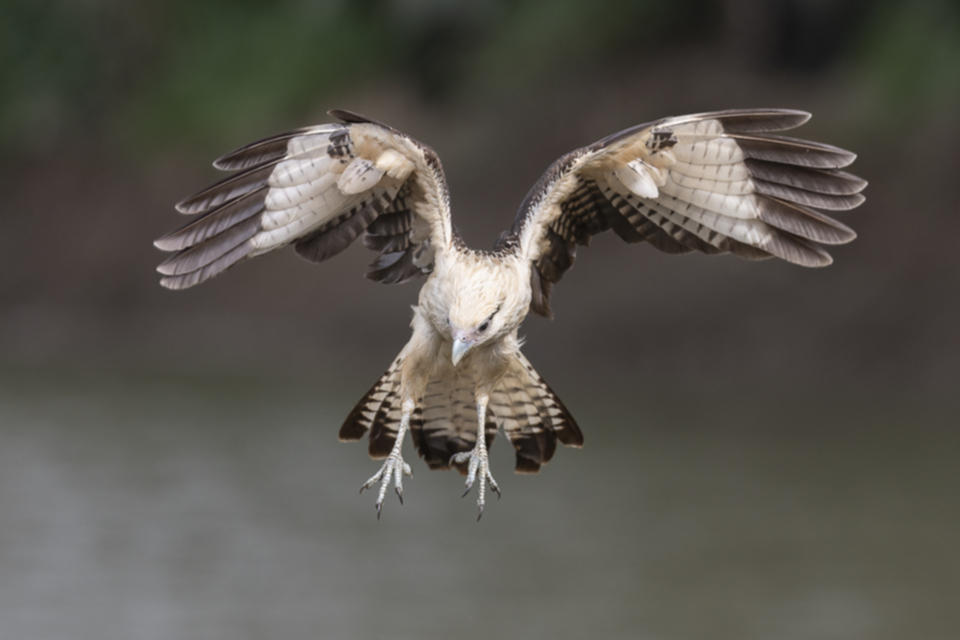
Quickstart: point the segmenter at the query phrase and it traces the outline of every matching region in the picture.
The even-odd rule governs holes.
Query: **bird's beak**
[[[454,338],[452,350],[452,364],[456,367],[462,358],[473,345],[473,342],[469,340],[466,336],[455,336]]]

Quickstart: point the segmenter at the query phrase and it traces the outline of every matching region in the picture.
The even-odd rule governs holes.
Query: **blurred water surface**
[[[377,523],[370,492],[358,497],[357,488],[377,468],[361,446],[336,443],[338,423],[365,388],[323,393],[318,385],[252,378],[86,375],[6,371],[0,385],[0,637],[21,640],[247,638],[573,638],[848,639],[956,638],[960,632],[960,475],[955,407],[903,402],[833,402],[821,399],[720,398],[576,393],[567,399],[587,435],[583,451],[564,449],[537,477],[512,474],[512,454],[501,437],[493,447],[494,473],[505,492],[476,524],[474,496],[461,499],[461,477],[431,472],[406,447],[416,475],[405,483],[405,506],[391,499]]]

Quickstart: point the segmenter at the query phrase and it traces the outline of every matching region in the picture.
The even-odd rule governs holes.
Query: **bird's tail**
[[[485,432],[487,447],[491,445],[501,425],[516,450],[516,473],[535,473],[554,456],[557,440],[568,446],[581,447],[583,436],[577,424],[559,399],[520,353],[490,395]],[[465,371],[456,376],[440,378],[430,381],[422,398],[418,401],[410,423],[412,437],[419,454],[431,469],[449,469],[451,457],[457,453],[471,450],[476,444],[477,420],[474,378]],[[398,358],[355,407],[342,426],[338,436],[341,441],[358,441],[370,430],[368,453],[374,458],[386,458],[394,445],[401,417],[400,378],[400,358]],[[466,474],[466,463],[452,465]]]
[[[358,441],[370,430],[368,454],[374,459],[385,458],[390,452],[396,439],[402,413],[400,392],[400,366],[403,359],[400,355],[357,404],[348,416],[341,427],[338,437],[341,442]],[[422,410],[417,405],[413,418],[419,419]]]
[[[576,422],[554,392],[540,376],[522,353],[518,353],[516,359],[491,394],[488,410],[498,421],[516,449],[516,461],[515,472],[520,473],[537,473],[542,465],[550,461],[555,452],[557,440],[564,445],[580,448],[584,443],[583,436]]]

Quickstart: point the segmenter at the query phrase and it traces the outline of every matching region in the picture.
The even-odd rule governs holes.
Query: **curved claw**
[[[477,447],[471,451],[454,454],[450,459],[450,465],[457,463],[469,462],[465,483],[466,488],[461,497],[466,497],[469,493],[479,478],[478,499],[478,521],[482,516],[485,503],[485,489],[488,484],[492,491],[496,492],[499,500],[501,496],[500,490],[490,471],[487,453],[485,448]]]
[[[376,503],[377,515],[379,521],[385,498],[387,489],[392,480],[395,490],[401,504],[403,506],[402,475],[412,476],[412,471],[408,464],[404,462],[401,456],[397,453],[389,456],[377,473],[373,476],[361,487],[360,492],[371,487],[379,481],[381,484]]]

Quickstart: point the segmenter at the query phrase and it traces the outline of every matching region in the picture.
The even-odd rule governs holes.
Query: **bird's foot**
[[[405,463],[398,448],[395,448],[387,458],[378,472],[368,480],[361,488],[360,492],[370,488],[378,482],[382,482],[376,503],[377,517],[379,521],[387,489],[392,477],[395,485],[395,490],[402,506],[403,502],[402,475],[412,476],[412,470],[409,464]]]
[[[465,483],[466,488],[463,497],[469,493],[479,475],[480,481],[478,489],[478,521],[482,516],[484,509],[486,484],[489,483],[491,489],[500,497],[500,490],[490,471],[489,466],[488,452],[485,446],[478,444],[472,451],[458,453],[451,457],[451,463],[458,463],[469,462],[468,471]]]

